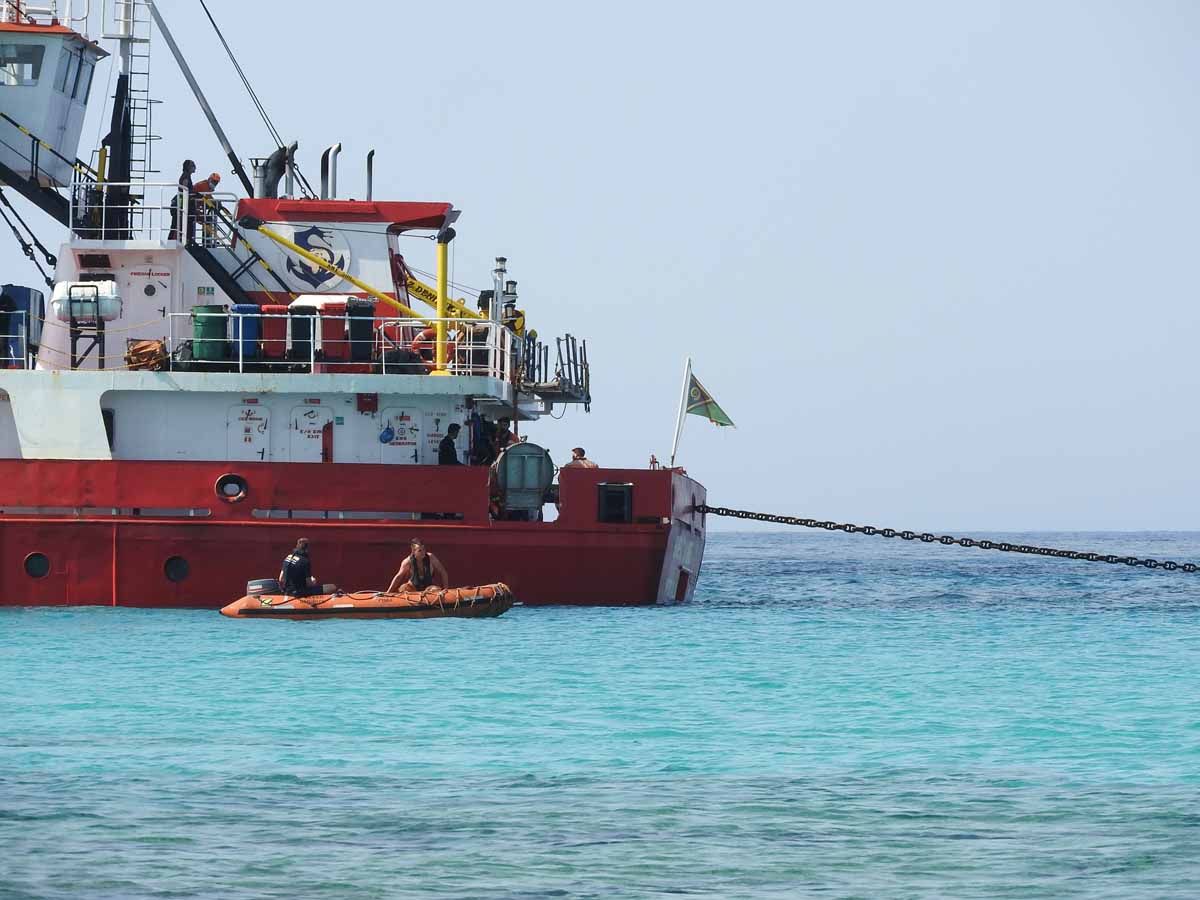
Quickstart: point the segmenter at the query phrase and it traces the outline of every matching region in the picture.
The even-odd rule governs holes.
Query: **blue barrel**
[[[260,357],[259,343],[261,335],[261,328],[260,307],[255,304],[236,304],[231,307],[232,339],[234,343],[234,360],[240,343],[242,359],[247,360],[256,360]]]

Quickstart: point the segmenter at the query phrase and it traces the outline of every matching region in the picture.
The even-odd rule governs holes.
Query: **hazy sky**
[[[493,256],[506,254],[532,323],[544,337],[567,331],[588,338],[595,406],[526,429],[562,462],[576,443],[602,464],[638,466],[669,453],[684,356],[739,427],[725,430],[689,416],[679,458],[719,504],[920,529],[1191,529],[1200,527],[1197,264],[1200,8],[1191,3],[479,3],[258,3],[209,1],[280,131],[301,142],[300,161],[313,179],[323,147],[342,140],[341,194],[363,196],[365,152],[376,148],[376,197],[451,200],[463,210],[454,256],[456,280],[488,287]],[[243,160],[273,148],[197,4],[178,0],[161,5]],[[156,163],[171,182],[184,155],[228,174],[229,167],[161,41],[155,41]],[[0,242],[4,281],[34,283],[36,274],[9,239]],[[92,117],[79,152],[85,159],[98,134]],[[103,96],[108,66],[98,69],[92,106]]]

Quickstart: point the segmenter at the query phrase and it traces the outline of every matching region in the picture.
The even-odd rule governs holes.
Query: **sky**
[[[577,443],[602,465],[639,467],[669,457],[685,359],[738,426],[722,429],[688,416],[677,459],[719,505],[926,531],[1200,529],[1200,444],[1196,221],[1200,203],[1200,126],[1194,104],[1200,66],[1200,7],[1187,2],[911,3],[404,3],[208,2],[280,132],[300,142],[299,162],[313,179],[323,147],[341,140],[340,194],[362,197],[366,151],[375,148],[376,198],[450,201],[463,211],[452,256],[456,281],[488,288],[494,256],[506,255],[531,324],[544,338],[568,332],[587,339],[595,404],[524,429],[562,464]],[[241,158],[267,155],[273,146],[197,2],[159,4]],[[152,78],[161,180],[174,181],[183,156],[228,175],[231,168],[157,35]],[[1,280],[36,284],[36,273],[11,240],[0,241]],[[96,144],[108,67],[99,68],[80,156]],[[45,243],[61,234],[47,218],[24,205]]]

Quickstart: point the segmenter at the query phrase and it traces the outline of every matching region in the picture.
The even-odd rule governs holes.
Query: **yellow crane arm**
[[[406,285],[410,295],[414,296],[436,309],[438,303],[438,294],[436,289],[424,283],[409,272]],[[447,297],[447,309],[453,318],[486,319],[483,315],[467,307],[461,299],[455,300]]]

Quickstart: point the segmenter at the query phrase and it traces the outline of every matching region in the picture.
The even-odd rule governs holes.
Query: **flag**
[[[718,426],[735,426],[732,421],[692,373],[690,377],[687,395],[686,413],[702,416]]]

